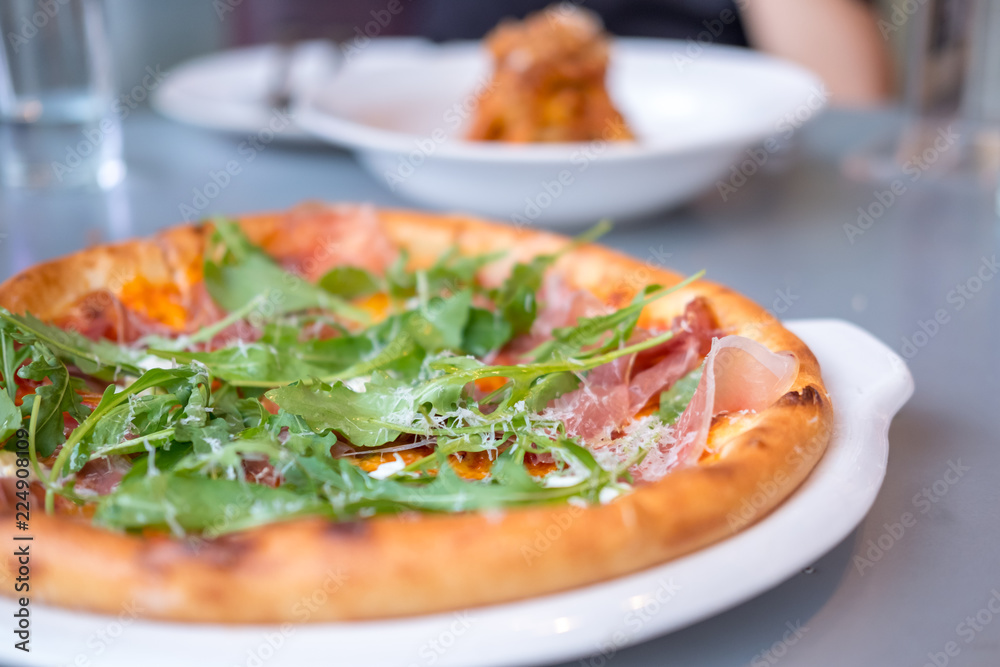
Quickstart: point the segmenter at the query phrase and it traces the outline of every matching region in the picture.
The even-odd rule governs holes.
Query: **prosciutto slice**
[[[589,442],[594,443],[609,439],[617,426],[624,423],[631,417],[629,388],[625,381],[625,375],[628,369],[628,359],[623,357],[593,369],[583,380],[580,387],[559,397],[553,402],[550,414],[564,422],[568,433]]]
[[[797,375],[799,362],[793,354],[772,352],[762,344],[742,336],[730,335],[714,341],[705,363],[705,371],[690,403],[677,422],[676,434],[678,462],[683,465],[696,463],[705,448],[713,416],[725,412],[758,411],[769,406],[789,391]]]
[[[376,211],[372,206],[333,206],[321,204],[307,204],[292,209],[270,237],[262,239],[262,243],[286,270],[297,274],[314,283],[334,266],[352,266],[380,274],[396,259],[398,253],[386,234]]]
[[[671,327],[676,336],[661,345],[638,354],[632,368],[632,378],[629,386],[631,414],[639,412],[652,397],[667,389],[685,375],[695,369],[709,352],[713,336],[718,332],[716,320],[704,298],[698,297],[688,303],[683,314],[674,320]],[[639,342],[638,337],[629,342]]]
[[[511,341],[501,353],[503,359],[516,363],[520,362],[525,354],[544,342],[551,339],[553,330],[576,325],[581,318],[595,317],[613,312],[614,308],[604,303],[589,291],[572,288],[558,272],[549,272],[545,276],[538,292],[539,309],[529,332],[518,336]]]
[[[108,339],[119,343],[130,344],[144,336],[151,335],[167,336],[173,333],[173,329],[166,325],[151,319],[123,304],[119,298],[108,291],[94,291],[81,298],[68,314],[58,320],[57,324],[64,329],[75,331],[92,340]]]
[[[619,431],[654,397],[698,366],[710,348],[713,334],[717,332],[715,320],[706,302],[697,297],[687,305],[683,314],[675,319],[671,326],[676,335],[662,344],[629,358],[621,358],[592,370],[584,379],[579,388],[556,399],[552,407],[566,424],[568,433],[593,444],[609,440],[614,432]],[[628,342],[634,344],[653,336],[653,332],[639,330]]]
[[[576,325],[580,319],[608,314],[615,310],[589,291],[571,288],[559,273],[553,271],[545,274],[539,296],[541,307],[532,326],[532,335],[544,339],[551,338],[553,329]]]

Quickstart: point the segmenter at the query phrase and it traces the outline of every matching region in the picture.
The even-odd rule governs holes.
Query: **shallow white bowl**
[[[608,646],[619,649],[680,628],[734,606],[793,576],[842,541],[868,513],[885,475],[890,420],[913,392],[913,381],[903,360],[870,334],[841,320],[806,320],[786,323],[815,353],[835,409],[835,431],[826,454],[800,488],[769,516],[734,536],[689,555],[639,573],[568,592],[458,612],[370,622],[256,626],[168,623],[140,619],[128,608],[116,617],[47,607],[32,599],[32,653],[16,651],[10,639],[0,644],[0,663],[14,667],[50,667],[54,665],[87,665],[91,667],[212,667],[220,665],[265,665],[269,667],[319,667],[329,665],[396,667],[433,664],[437,667],[491,667],[546,664],[590,655],[598,665],[606,662]],[[0,596],[0,616],[11,619],[17,603]],[[36,539],[31,549],[44,550],[45,543]],[[326,595],[320,581],[316,592]]]
[[[789,135],[825,104],[826,93],[817,77],[795,65],[743,49],[709,46],[693,49],[689,43],[646,39],[617,39],[607,80],[610,92],[639,141],[516,145],[462,140],[475,103],[477,90],[489,82],[490,65],[479,43],[387,50],[372,48],[372,57],[359,56],[326,82],[305,92],[294,111],[298,125],[324,139],[355,151],[360,162],[377,178],[402,196],[432,207],[475,212],[518,223],[539,223],[553,226],[585,224],[607,217],[621,221],[677,204],[713,185],[745,151],[766,137]]]

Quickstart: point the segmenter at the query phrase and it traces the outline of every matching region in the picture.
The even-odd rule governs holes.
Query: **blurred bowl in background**
[[[314,142],[313,137],[299,128],[294,122],[272,123],[276,119],[284,122],[285,116],[270,106],[269,97],[277,84],[276,79],[281,68],[282,48],[274,43],[211,53],[185,62],[172,69],[151,96],[151,107],[167,118],[196,126],[238,134],[256,134],[264,128],[281,126],[274,138],[297,142]],[[337,69],[340,56],[333,43],[316,40],[301,43],[294,48],[287,74],[290,80],[287,85],[294,96],[322,81],[327,81]]]
[[[388,49],[376,48],[377,40],[328,80],[315,83],[299,97],[293,113],[299,126],[325,140],[354,151],[359,162],[390,189],[408,199],[433,208],[474,212],[517,223],[558,227],[587,224],[606,217],[619,222],[683,203],[716,183],[765,138],[788,136],[825,105],[826,94],[820,79],[797,65],[743,49],[664,40],[616,38],[606,85],[638,141],[549,144],[510,144],[466,141],[462,138],[475,107],[478,91],[489,84],[491,65],[479,42]]]

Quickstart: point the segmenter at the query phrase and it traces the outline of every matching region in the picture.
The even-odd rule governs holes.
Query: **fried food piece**
[[[505,20],[486,37],[486,44],[494,59],[495,67],[492,80],[478,100],[478,110],[468,134],[468,139],[519,143],[534,142],[567,142],[596,140],[630,140],[633,135],[612,102],[604,86],[609,54],[609,41],[598,15],[571,5],[552,5],[519,21]]]

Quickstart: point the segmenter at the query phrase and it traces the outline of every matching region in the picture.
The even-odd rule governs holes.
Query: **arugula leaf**
[[[647,288],[637,296],[630,305],[608,314],[585,318],[580,318],[576,325],[553,330],[552,339],[541,344],[528,354],[535,361],[564,358],[584,358],[598,354],[602,354],[623,344],[630,338],[644,307],[652,302],[676,291],[704,276],[704,271],[701,271],[668,288],[653,286]]]
[[[0,444],[4,443],[9,438],[22,426],[23,418],[19,409],[5,392],[0,392]]]
[[[529,331],[537,315],[538,306],[537,293],[541,286],[546,271],[564,254],[603,235],[611,227],[606,221],[602,222],[575,239],[555,253],[537,256],[526,262],[516,264],[512,269],[511,274],[501,287],[493,292],[492,296],[498,312],[510,324],[512,337]]]
[[[58,446],[65,442],[63,413],[67,413],[79,423],[85,420],[90,411],[82,402],[77,391],[85,388],[82,380],[71,376],[65,364],[46,346],[40,343],[36,343],[30,347],[32,359],[30,363],[20,368],[17,372],[20,377],[37,382],[49,379],[51,384],[40,384],[33,393],[25,396],[21,408],[23,416],[32,414],[35,402],[41,398],[41,406],[34,423],[37,453],[43,458],[51,456]]]
[[[198,371],[192,368],[153,369],[145,373],[129,386],[116,393],[116,385],[109,385],[105,391],[100,402],[70,435],[65,444],[53,463],[47,484],[46,503],[47,511],[51,511],[54,499],[52,493],[61,486],[59,479],[68,463],[70,468],[80,469],[93,453],[93,442],[84,440],[104,418],[131,396],[154,387],[176,387],[176,381],[198,376]]]
[[[185,424],[178,425],[175,429],[174,439],[180,442],[191,442],[195,456],[207,456],[215,453],[231,440],[231,428],[224,419],[212,419],[201,425]]]
[[[343,459],[302,458],[289,474],[289,486],[306,492],[311,491],[325,494],[338,517],[355,516],[361,513],[382,513],[415,510],[439,512],[472,511],[536,503],[554,502],[574,496],[593,498],[608,481],[613,473],[606,473],[582,483],[561,488],[547,488],[527,472],[512,452],[501,453],[493,465],[490,477],[485,480],[465,480],[458,476],[443,455],[436,458],[440,468],[433,479],[398,480],[393,478],[376,480]]]
[[[556,261],[557,255],[538,256],[525,263],[518,263],[513,267],[510,278],[492,295],[499,314],[510,324],[512,336],[528,332],[535,320],[538,308],[537,293],[541,286],[545,271]]]
[[[488,310],[473,307],[469,310],[468,319],[462,337],[461,349],[465,352],[478,357],[482,357],[500,348],[511,339],[513,330],[511,324],[500,315]]]
[[[666,424],[674,424],[688,406],[702,377],[704,366],[702,365],[685,375],[667,390],[661,393],[660,398],[659,418]]]
[[[128,530],[151,526],[171,529],[176,534],[182,535],[187,531],[205,531],[212,536],[306,515],[330,515],[332,511],[326,502],[315,496],[310,497],[287,489],[223,479],[215,479],[193,474],[167,473],[125,479],[115,492],[100,499],[94,521],[108,527]]]
[[[213,376],[239,386],[271,387],[291,383],[303,378],[331,376],[343,371],[371,354],[374,345],[367,336],[359,335],[278,345],[266,337],[255,343],[239,342],[235,345],[208,352],[191,352],[172,350],[150,349],[150,354],[184,364],[197,363],[204,365]]]
[[[413,417],[413,398],[410,390],[393,382],[385,374],[376,374],[366,386],[364,392],[354,392],[340,381],[321,393],[301,384],[286,386],[268,392],[267,396],[285,410],[302,418],[315,431],[334,430],[341,434],[356,446],[371,447],[382,445],[392,441],[400,435],[400,431],[391,427],[395,419],[409,424]]]
[[[29,347],[24,345],[19,349],[15,349],[14,339],[3,329],[3,323],[0,323],[0,378],[4,383],[4,388],[11,402],[16,404],[17,385],[15,380],[17,369],[28,359]]]
[[[39,342],[63,360],[73,364],[86,374],[100,379],[111,380],[127,375],[138,377],[142,372],[141,353],[105,340],[93,341],[76,332],[64,330],[58,327],[44,323],[30,314],[16,315],[0,307],[0,329],[11,335],[15,341],[24,345],[30,345]]]
[[[332,294],[348,299],[369,296],[380,291],[381,287],[381,281],[369,272],[359,267],[347,266],[338,266],[327,272],[318,282],[319,287]]]
[[[355,392],[340,382],[331,387],[296,384],[271,390],[267,396],[285,410],[301,417],[314,431],[335,430],[355,445],[371,447],[386,444],[404,433],[453,437],[473,433],[492,434],[497,427],[517,419],[526,422],[525,405],[528,400],[540,402],[532,396],[533,388],[538,387],[548,397],[568,384],[566,380],[536,384],[536,380],[548,375],[583,372],[618,358],[662,343],[673,335],[669,333],[586,360],[558,360],[519,366],[487,366],[472,358],[445,357],[429,364],[429,368],[439,374],[421,382],[395,379],[385,374],[376,374],[362,392]],[[445,423],[450,412],[459,407],[463,389],[469,383],[489,377],[508,377],[505,399],[489,416],[466,408],[465,419],[474,418],[475,424]],[[430,405],[430,413],[423,409]]]
[[[23,422],[23,415],[16,405],[17,385],[15,378],[18,367],[27,359],[28,347],[23,347],[19,350],[15,350],[13,339],[4,331],[0,329],[0,380],[4,385],[0,394],[0,446],[20,428]]]
[[[457,349],[461,347],[465,327],[469,317],[472,295],[471,290],[461,290],[446,298],[436,297],[430,300],[426,307],[417,312],[410,314],[407,323],[407,328],[419,346],[429,353],[433,353],[447,349]]]
[[[170,471],[191,452],[191,443],[176,443],[168,441],[162,447],[153,449],[152,457],[145,448],[134,458],[131,469],[124,474],[122,482],[148,475],[154,475]]]
[[[433,265],[425,270],[414,272],[407,271],[406,267],[409,262],[409,255],[405,250],[401,252],[398,258],[386,271],[386,285],[391,296],[398,298],[412,297],[417,291],[417,279],[420,275],[425,282],[427,291],[434,293],[453,292],[470,287],[476,288],[475,279],[477,273],[488,264],[502,257],[505,253],[499,252],[468,256],[460,255],[455,247],[451,247],[437,259]]]
[[[89,460],[101,456],[133,454],[147,451],[148,447],[168,444],[174,433],[174,427],[167,424],[173,419],[172,409],[184,401],[175,394],[158,394],[146,396],[131,396],[128,401],[111,410],[99,421],[70,458],[68,469],[75,472]],[[131,440],[125,439],[128,434],[138,436]]]
[[[263,299],[265,306],[261,306],[261,311],[277,314],[315,308],[323,308],[355,322],[368,322],[368,315],[341,298],[281,268],[263,250],[252,244],[234,221],[215,220],[215,233],[205,254],[204,277],[206,288],[215,302],[229,312],[239,311],[256,299]]]
[[[183,363],[199,362],[214,376],[241,387],[275,387],[313,378],[328,382],[365,375],[381,370],[395,371],[406,377],[412,377],[427,354],[461,346],[470,310],[471,292],[464,290],[447,298],[433,297],[423,312],[411,311],[393,316],[361,333],[322,340],[299,341],[282,343],[267,335],[255,343],[242,343],[210,352],[188,352],[172,350],[149,349],[151,354]]]

